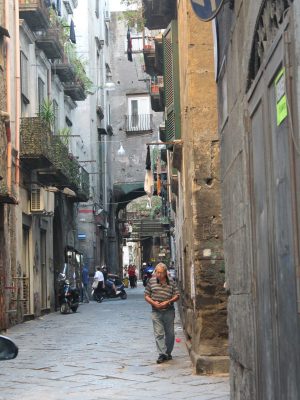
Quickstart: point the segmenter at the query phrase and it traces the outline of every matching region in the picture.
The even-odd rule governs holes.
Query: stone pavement
[[[109,400],[113,399],[124,400],[130,399],[134,400],[159,398],[169,400],[229,400],[229,386],[228,377],[220,376],[197,376],[193,374],[192,366],[187,352],[182,327],[177,319],[176,324],[176,337],[181,342],[176,342],[173,354],[173,360],[159,365],[156,362],[157,355],[152,330],[152,323],[150,317],[150,306],[143,300],[143,286],[136,289],[127,289],[128,300],[115,299],[105,300],[100,304],[93,302],[81,305],[76,314],[62,315],[58,312],[50,314],[38,319],[24,323],[9,329],[6,335],[13,339],[19,347],[19,356],[14,360],[1,362],[0,377],[0,400]]]

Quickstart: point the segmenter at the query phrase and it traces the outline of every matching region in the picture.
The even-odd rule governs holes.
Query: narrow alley
[[[108,399],[131,400],[159,398],[170,399],[225,400],[229,399],[229,387],[228,378],[223,376],[199,376],[193,374],[192,366],[187,352],[182,328],[177,317],[176,328],[176,340],[173,360],[160,365],[156,364],[157,357],[153,335],[150,314],[150,306],[144,301],[142,284],[136,289],[128,290],[128,300],[115,299],[105,300],[100,304],[93,301],[88,304],[81,304],[76,314],[62,315],[58,312],[15,326],[7,331],[6,335],[14,340],[19,347],[19,355],[15,360],[2,362],[0,376],[0,400],[59,400],[63,399],[82,400]]]

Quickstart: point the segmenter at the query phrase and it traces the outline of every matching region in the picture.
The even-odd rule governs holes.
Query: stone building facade
[[[179,284],[182,290],[182,318],[186,333],[189,339],[191,355],[198,373],[224,372],[228,370],[227,343],[227,296],[223,288],[225,272],[224,264],[221,206],[219,144],[217,125],[217,102],[214,75],[212,24],[200,22],[193,12],[189,1],[179,1],[178,6],[178,32],[180,84],[181,133],[182,161],[178,166],[178,195],[176,201],[176,215],[175,220],[177,261],[179,269]],[[176,144],[172,159],[176,154]]]
[[[89,197],[89,177],[87,171],[78,163],[79,154],[73,150],[70,141],[73,137],[67,127],[72,125],[75,133],[80,132],[80,127],[73,125],[77,101],[83,100],[87,95],[83,82],[84,72],[77,59],[77,69],[71,65],[71,58],[76,63],[76,53],[70,38],[73,11],[77,4],[76,0],[55,3],[51,8],[47,1],[1,1],[1,33],[0,37],[1,51],[0,63],[1,83],[4,89],[1,93],[1,155],[0,210],[0,240],[1,244],[0,257],[1,274],[0,295],[1,309],[0,330],[5,329],[9,326],[54,310],[57,305],[56,278],[65,267],[76,268],[77,272],[76,281],[80,281],[81,254],[78,250],[78,243],[75,205],[79,202],[85,202]],[[62,22],[70,24],[68,30]]]
[[[165,29],[161,39],[155,39],[155,75],[159,69],[160,62],[159,51],[161,44],[163,49],[163,68],[158,72],[163,73],[164,87],[164,119],[165,129],[161,131],[160,139],[166,143],[168,151],[169,202],[172,209],[171,217],[174,221],[173,235],[175,239],[174,254],[179,286],[181,290],[181,315],[188,342],[191,357],[197,373],[228,372],[227,338],[227,296],[224,289],[225,272],[222,242],[222,228],[219,162],[219,141],[217,125],[217,101],[214,71],[214,50],[211,24],[201,23],[194,13],[189,1],[163,1],[153,9],[153,4],[149,1],[144,0],[144,13],[147,29]]]
[[[265,400],[298,399],[300,395],[300,336],[299,301],[300,297],[299,270],[299,71],[299,44],[300,6],[299,1],[287,1],[257,0],[225,3],[216,19],[218,66],[219,127],[221,142],[221,154],[222,208],[224,232],[224,249],[226,264],[226,277],[230,293],[228,310],[229,338],[229,352],[231,364],[231,399]]]

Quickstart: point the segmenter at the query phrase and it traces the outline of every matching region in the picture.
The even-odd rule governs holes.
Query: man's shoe
[[[172,355],[171,354],[167,354],[167,360],[172,360]]]
[[[163,354],[160,354],[157,360],[158,365],[159,364],[165,362],[167,360],[167,356]]]

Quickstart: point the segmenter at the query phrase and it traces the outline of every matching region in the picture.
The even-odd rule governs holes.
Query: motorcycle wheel
[[[65,302],[61,304],[60,309],[61,314],[65,314],[69,313],[70,309],[69,305],[67,305],[69,304]]]
[[[120,298],[123,300],[127,299],[127,294],[125,291],[120,294]]]
[[[78,305],[76,306],[71,307],[72,312],[75,313],[77,311],[78,307]]]

